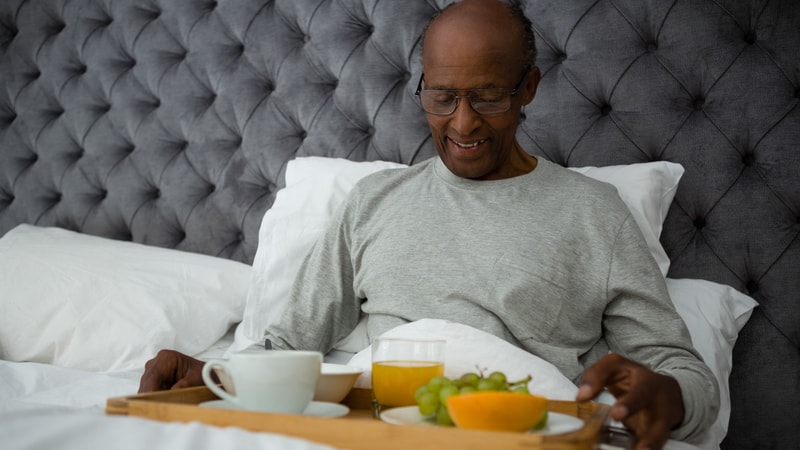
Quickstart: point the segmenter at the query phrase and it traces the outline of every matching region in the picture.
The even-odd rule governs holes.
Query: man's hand
[[[204,362],[172,350],[160,350],[156,356],[145,364],[145,370],[140,380],[139,393],[161,390],[182,388],[203,385],[202,372]]]
[[[595,364],[585,370],[576,400],[580,402],[588,401],[599,395],[605,386],[617,399],[610,412],[612,418],[623,423],[634,432],[637,441],[635,449],[639,450],[650,449],[654,450],[662,448],[669,438],[670,432],[683,421],[684,407],[680,387],[673,378],[656,373],[643,366],[616,354],[611,353],[598,360]]]

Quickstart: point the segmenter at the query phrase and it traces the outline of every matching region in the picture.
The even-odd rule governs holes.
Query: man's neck
[[[527,174],[533,171],[537,166],[538,162],[537,158],[525,152],[519,144],[515,141],[514,148],[509,158],[511,163],[507,171],[503,175],[501,179],[510,178]]]

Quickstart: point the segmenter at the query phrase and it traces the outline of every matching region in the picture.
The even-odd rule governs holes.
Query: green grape
[[[486,378],[482,378],[478,383],[477,388],[478,391],[498,391],[506,389],[505,385],[500,385],[494,380]]]
[[[436,414],[437,423],[440,425],[449,426],[453,426],[454,424],[450,416],[445,404],[441,404]]]
[[[415,402],[420,403],[420,399],[424,394],[429,392],[428,386],[426,385],[422,385],[424,386],[421,386],[416,390],[414,394],[414,398]]]
[[[524,394],[529,394],[529,391],[526,385],[519,385],[510,389],[512,392]]]
[[[547,409],[545,409],[540,420],[534,425],[532,429],[535,430],[540,430],[546,427],[548,419],[548,413]]]
[[[452,381],[448,378],[443,376],[437,376],[430,379],[427,385],[428,390],[437,394],[441,388],[447,385],[452,385]]]
[[[468,386],[470,385],[466,386],[460,387],[459,394],[466,394],[472,392],[477,392],[477,388],[473,386]]]
[[[424,392],[417,401],[418,405],[419,412],[424,416],[428,416],[432,414],[436,413],[439,408],[440,404],[438,395],[429,391]]]
[[[469,372],[462,375],[459,380],[463,386],[468,386],[477,387],[478,382],[481,378],[478,374],[473,372]]]
[[[495,371],[490,374],[487,378],[494,381],[498,386],[504,385],[503,386],[507,385],[507,378],[505,374],[501,372],[497,371]]]
[[[441,403],[445,403],[447,398],[451,396],[460,394],[459,388],[452,384],[446,385],[441,388],[439,392],[439,400]]]

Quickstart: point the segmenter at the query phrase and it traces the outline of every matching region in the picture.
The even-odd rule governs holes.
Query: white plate
[[[402,407],[393,408],[382,411],[380,416],[383,421],[391,424],[402,425],[416,424],[417,425],[436,425],[435,420],[429,417],[422,416],[419,411],[417,406]],[[532,430],[529,432],[545,435],[561,434],[578,430],[584,425],[583,421],[573,416],[559,413],[549,412],[547,424],[542,430]]]
[[[342,404],[326,402],[312,401],[302,415],[321,417],[340,417],[349,413],[349,408]],[[221,399],[199,403],[199,406],[204,407],[227,409],[235,409],[239,410],[244,409],[229,401]]]

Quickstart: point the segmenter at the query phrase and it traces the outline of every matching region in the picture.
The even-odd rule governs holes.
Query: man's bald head
[[[426,48],[431,46],[431,38],[435,42],[445,41],[449,46],[471,38],[485,41],[488,45],[494,44],[496,50],[503,49],[505,57],[518,60],[523,67],[531,68],[535,66],[536,55],[535,38],[531,23],[517,3],[508,3],[498,0],[464,0],[449,5],[433,17],[427,26],[423,38],[423,62],[426,55]]]

